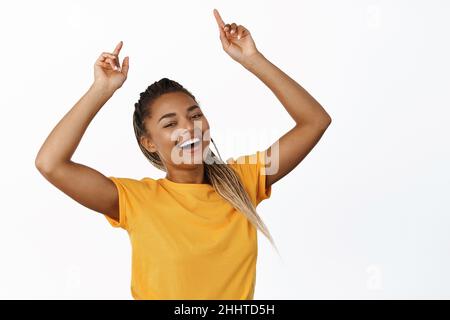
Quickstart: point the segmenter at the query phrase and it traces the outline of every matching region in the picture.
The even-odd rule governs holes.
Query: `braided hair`
[[[210,150],[208,150],[204,164],[205,179],[215,190],[218,194],[230,203],[234,208],[243,213],[256,229],[261,231],[269,240],[274,247],[278,251],[271,235],[264,223],[258,214],[246,191],[240,178],[234,170],[224,162],[220,156],[218,157]],[[145,119],[149,116],[152,103],[159,97],[164,94],[172,92],[182,92],[188,95],[196,101],[195,97],[192,93],[177,82],[167,78],[163,78],[147,87],[145,91],[140,93],[140,99],[135,104],[135,108],[133,116],[133,124],[134,130],[138,144],[144,155],[150,162],[153,166],[167,173],[167,169],[157,152],[150,152],[141,144],[141,137],[147,134],[146,128],[144,123]],[[212,138],[211,139],[217,151],[217,148]]]

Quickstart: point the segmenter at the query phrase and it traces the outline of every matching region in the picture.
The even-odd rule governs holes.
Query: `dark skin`
[[[270,171],[266,178],[266,187],[269,187],[295,168],[306,156],[317,143],[331,122],[331,118],[319,103],[301,86],[262,55],[257,48],[249,30],[242,26],[235,23],[225,24],[218,11],[214,8],[213,13],[218,27],[223,50],[234,60],[258,77],[273,92],[296,123],[296,125],[264,151],[265,163],[273,165],[276,160],[276,170]],[[203,164],[191,165],[175,165],[170,158],[170,153],[174,145],[169,136],[170,131],[164,130],[155,122],[162,114],[172,112],[176,113],[177,125],[188,129],[193,138],[193,128],[189,119],[184,116],[185,109],[196,102],[191,98],[181,93],[162,96],[154,108],[155,116],[150,120],[147,127],[152,138],[145,138],[141,140],[146,149],[153,152],[158,151],[167,167],[168,171],[166,178],[175,182],[186,183],[204,183],[204,169]],[[206,118],[202,116],[203,126],[209,128]],[[203,149],[209,145],[209,141],[203,143]]]
[[[35,159],[35,164],[40,173],[53,185],[84,206],[119,221],[119,206],[118,191],[113,181],[100,172],[89,166],[73,161],[72,156],[91,121],[101,108],[126,81],[130,64],[128,56],[123,59],[121,67],[119,60],[119,54],[124,44],[121,40],[112,52],[102,52],[94,64],[94,81],[88,90],[57,124],[46,138]],[[215,8],[213,12],[219,31],[219,36],[223,49],[230,57],[256,76],[271,90],[295,122],[295,126],[289,130],[264,151],[266,163],[273,162],[272,147],[278,146],[276,154],[277,170],[266,176],[266,188],[270,186],[291,171],[301,162],[317,143],[330,124],[332,119],[323,108],[304,88],[273,64],[258,50],[248,29],[235,23],[225,24]],[[162,130],[156,119],[166,113],[175,112],[177,129],[187,129],[192,138],[195,122],[202,123],[202,135],[208,130],[209,126],[204,116],[197,120],[191,117],[196,111],[186,115],[186,108],[196,103],[190,97],[182,93],[171,93],[158,98],[152,109],[154,117],[145,121],[149,135],[141,139],[141,143],[150,151],[158,151],[168,170],[166,178],[178,183],[204,183],[203,176],[204,170],[202,162],[195,164],[196,156],[191,158],[192,162],[174,165],[171,156],[175,143],[170,134],[174,129]],[[202,138],[204,151],[209,147],[209,141]],[[170,122],[165,118],[164,123]]]
[[[223,50],[232,58],[261,80],[275,95],[297,125],[288,131],[264,151],[265,163],[272,163],[276,161],[277,170],[266,176],[266,188],[270,186],[290,172],[301,162],[317,143],[331,122],[331,118],[321,105],[300,85],[268,60],[257,48],[249,30],[243,26],[235,23],[225,24],[218,11],[214,8],[213,12],[218,27]],[[272,154],[275,149],[276,155]]]
[[[149,152],[157,152],[167,168],[166,178],[174,182],[181,183],[205,183],[204,178],[203,151],[209,148],[209,135],[205,134],[210,130],[209,124],[205,116],[197,102],[188,95],[182,92],[171,92],[158,97],[151,105],[151,115],[144,121],[148,135],[141,137],[141,143]],[[172,152],[177,152],[176,142],[177,138],[181,141],[185,141],[198,135],[201,134],[202,146],[199,152],[195,152],[193,155],[188,154],[185,162],[176,164],[172,156]],[[174,115],[160,119],[164,115],[174,113]],[[196,135],[193,128],[199,128]],[[188,111],[191,106],[198,106],[198,108],[193,108]]]

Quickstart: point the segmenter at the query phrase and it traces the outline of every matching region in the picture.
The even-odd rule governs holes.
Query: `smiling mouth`
[[[198,148],[202,143],[202,140],[198,138],[194,138],[186,141],[177,145],[178,148],[183,149],[181,150],[191,151]]]
[[[201,142],[198,142],[191,144],[182,148],[181,149],[186,152],[191,153],[193,153],[199,151],[201,147]]]

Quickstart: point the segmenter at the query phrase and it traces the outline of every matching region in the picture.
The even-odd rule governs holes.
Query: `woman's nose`
[[[182,128],[190,134],[192,138],[193,137],[199,135],[203,130],[201,121],[197,121],[185,120],[183,121],[185,122],[181,123],[181,128]]]

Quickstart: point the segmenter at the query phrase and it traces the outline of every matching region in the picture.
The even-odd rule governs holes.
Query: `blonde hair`
[[[204,163],[205,169],[205,179],[215,190],[218,194],[230,203],[234,208],[243,213],[256,229],[261,231],[269,240],[279,254],[278,250],[268,229],[258,214],[255,207],[246,191],[240,178],[234,170],[221,159],[219,151],[219,158],[209,149]],[[155,82],[147,88],[144,92],[140,93],[140,99],[135,105],[135,110],[133,116],[133,125],[138,144],[143,153],[150,163],[162,171],[168,172],[157,152],[150,152],[140,143],[140,138],[147,134],[144,121],[150,113],[150,105],[155,99],[163,94],[171,92],[183,92],[196,100],[194,96],[185,88],[177,82],[163,77],[161,80]],[[212,138],[211,139],[217,151],[217,148]]]

